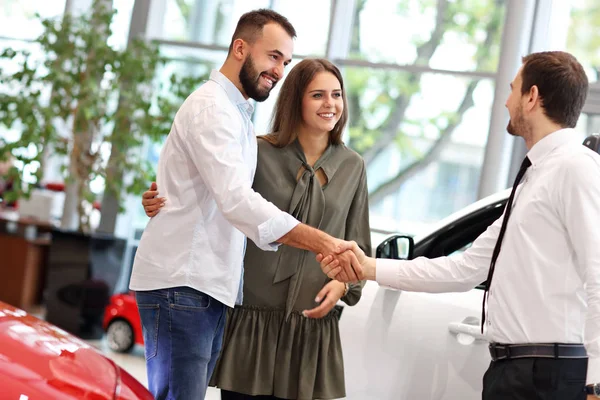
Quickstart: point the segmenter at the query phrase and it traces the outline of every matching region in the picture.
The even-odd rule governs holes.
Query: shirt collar
[[[327,182],[331,181],[332,178],[336,172],[346,160],[344,152],[338,151],[346,147],[342,144],[330,144],[314,165],[310,169],[314,171],[321,169],[327,177]],[[295,173],[301,165],[307,165],[307,164],[304,152],[297,138],[292,143],[280,151],[280,153],[287,152],[284,156],[293,173]]]
[[[541,139],[531,148],[527,154],[527,156],[530,160],[533,166],[537,165],[541,161],[556,148],[572,141],[576,136],[573,128],[565,128],[554,132]]]
[[[210,74],[210,80],[214,81],[226,91],[227,95],[231,102],[238,106],[243,110],[250,116],[253,112],[254,108],[250,102],[246,99],[244,97],[238,88],[223,74],[217,70],[212,70]]]

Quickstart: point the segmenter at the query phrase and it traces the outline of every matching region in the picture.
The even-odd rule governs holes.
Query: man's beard
[[[519,136],[517,132],[517,128],[514,126],[512,118],[511,120],[510,118],[506,129],[509,134],[513,136]]]
[[[261,89],[260,87],[259,80],[262,73],[257,73],[252,57],[248,56],[241,69],[239,75],[240,82],[244,91],[248,97],[260,102],[265,101],[269,96],[271,90],[275,87],[276,82],[274,79],[272,87],[268,89]]]
[[[515,117],[510,119],[506,128],[508,133],[513,136],[517,136],[525,138],[525,137],[530,129],[525,122],[521,111],[517,111]]]

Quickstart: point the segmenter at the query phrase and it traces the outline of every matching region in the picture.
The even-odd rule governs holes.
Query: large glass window
[[[271,0],[167,0],[166,14],[161,38],[169,40],[197,42],[198,44],[228,47],[237,23],[242,14],[251,10],[271,7]],[[295,49],[296,54],[325,56],[331,16],[331,0],[306,0],[301,2],[295,1],[276,2],[274,9],[287,17],[294,26],[297,32],[297,37]]]
[[[273,8],[287,17],[297,29],[293,62],[288,71],[304,56],[330,57],[343,71],[350,110],[350,120],[344,137],[347,145],[361,154],[367,163],[373,229],[381,231],[397,231],[417,233],[431,223],[476,200],[479,178],[489,127],[506,7],[505,0],[440,1],[436,0],[356,0],[352,2],[325,0],[161,0],[150,3],[153,10],[162,9],[148,20],[148,30],[161,45],[161,52],[172,61],[156,74],[166,93],[172,90],[168,78],[174,73],[185,75],[205,75],[223,63],[238,19],[245,12],[259,8]],[[0,9],[0,46],[26,46],[25,42],[14,43],[13,39],[30,40],[39,35],[40,29],[30,25],[35,11],[45,16],[62,14],[66,0],[4,0]],[[571,40],[593,80],[597,80],[598,47],[594,0],[574,0]],[[112,40],[115,46],[125,47],[135,0],[112,0],[117,13]],[[282,80],[266,102],[257,103],[253,118],[257,134],[266,133],[276,98],[282,85]],[[150,161],[156,165],[161,143],[148,145],[145,150]],[[146,220],[136,199],[135,228],[144,227]]]
[[[415,80],[413,74],[400,71],[367,70],[346,68],[346,79],[352,105],[348,144],[359,152],[367,163],[372,219],[374,227],[383,230],[416,233],[427,226],[476,200],[479,178],[489,126],[490,113],[494,92],[492,79],[468,78],[442,74],[425,74]],[[364,73],[369,79],[360,79]]]
[[[32,40],[38,37],[42,32],[42,27],[35,15],[36,13],[40,14],[43,18],[53,17],[62,15],[65,9],[65,0],[3,0],[0,4],[0,36],[7,38],[11,38],[27,40]]]
[[[439,69],[462,71],[495,71],[498,64],[501,28],[504,17],[503,1],[489,0],[453,1],[395,0],[386,1],[374,0],[357,0],[351,47],[351,58],[380,63],[413,64]],[[487,58],[482,63],[479,54],[486,51]]]
[[[252,9],[268,7],[270,0],[167,0],[166,12],[164,21],[162,38],[171,40],[197,42],[202,44],[228,47],[237,22],[242,14]]]
[[[575,55],[585,68],[588,78],[591,82],[598,81],[600,77],[600,6],[597,0],[571,0],[571,21],[568,34],[567,43],[567,51]]]
[[[243,13],[261,7],[273,7],[291,20],[298,33],[294,54],[302,56],[327,56],[328,49],[338,47],[334,53],[348,55],[335,61],[343,70],[350,108],[350,121],[345,137],[346,143],[361,154],[367,163],[373,229],[416,233],[429,224],[476,200],[480,169],[487,139],[505,10],[504,0],[475,0],[471,2],[416,0],[356,0],[347,31],[351,37],[333,44],[331,34],[336,27],[331,25],[334,10],[331,1],[311,0],[299,2],[256,0],[167,0],[161,38],[166,41],[162,52],[177,61],[195,59],[210,60],[216,68],[223,62],[237,21]],[[266,133],[282,80],[266,102],[257,103],[253,118],[257,134]],[[160,145],[150,148],[149,157],[156,162]],[[182,45],[168,47],[176,40]],[[300,60],[295,58],[288,71]],[[338,14],[342,3],[336,3]]]
[[[600,134],[600,114],[590,114],[582,113],[575,128],[579,136],[579,139],[582,141],[588,136],[592,134]]]
[[[294,53],[298,55],[322,57],[326,55],[331,18],[331,0],[303,0],[301,1],[281,1],[276,3],[275,10],[288,18],[295,28],[297,33],[297,37],[295,41]]]
[[[367,164],[372,227],[381,231],[397,231],[414,234],[424,230],[427,226],[476,200],[480,174],[489,127],[505,10],[504,1],[482,0],[472,2],[397,0],[382,2],[371,0],[357,0],[349,56],[339,63],[343,65],[350,108],[350,121],[347,143],[363,156]]]
[[[135,0],[113,0],[113,7],[116,12],[112,22],[111,28],[113,32],[112,36],[108,40],[110,45],[121,50],[127,46],[127,41],[129,34],[131,20],[134,3]]]
[[[570,22],[567,40],[566,50],[573,54],[580,61],[584,67],[589,80],[592,82],[590,89],[593,93],[588,96],[588,99],[593,98],[597,99],[600,88],[597,83],[600,79],[600,28],[600,6],[597,1],[591,0],[572,0],[571,5]],[[580,141],[591,134],[600,133],[600,109],[592,107],[594,114],[584,113],[580,116],[576,129],[580,136]]]
[[[161,44],[161,52],[172,61],[156,74],[164,92],[172,91],[168,78],[174,73],[182,75],[205,75],[222,64],[238,19],[245,12],[259,8],[273,8],[287,17],[296,28],[295,57],[288,71],[304,56],[330,57],[343,71],[350,108],[350,122],[344,137],[346,144],[361,154],[367,162],[373,230],[418,233],[431,223],[476,200],[480,174],[488,133],[499,62],[502,35],[507,4],[507,0],[356,0],[349,2],[342,0],[153,0],[150,7],[164,7],[158,14],[163,20],[150,19],[148,29]],[[0,51],[7,48],[27,48],[34,55],[40,51],[32,42],[42,31],[36,13],[43,17],[62,16],[67,0],[2,0],[0,4]],[[597,0],[569,0],[571,13],[564,15],[570,22],[566,49],[582,61],[591,82],[599,81],[600,75],[600,8]],[[125,48],[136,0],[112,0],[117,15],[113,23],[114,35],[108,40],[119,48]],[[268,100],[257,104],[253,118],[257,134],[266,133],[282,80]],[[583,114],[577,127],[582,139],[588,134],[600,131],[600,117],[595,114]],[[151,163],[156,164],[162,144],[149,144],[145,150]],[[136,227],[144,227],[146,220],[136,198]],[[0,132],[0,137],[7,138],[20,134],[18,127]],[[70,6],[89,7],[90,0],[69,0]],[[0,67],[10,71],[11,66],[5,63]]]

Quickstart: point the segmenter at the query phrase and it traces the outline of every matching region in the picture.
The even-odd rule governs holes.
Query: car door
[[[400,400],[404,399],[467,400],[481,399],[482,377],[490,362],[487,345],[479,331],[480,316],[483,291],[479,288],[463,293],[428,294],[398,291],[381,287],[376,283],[368,282],[365,286],[361,300],[355,307],[346,307],[340,325],[346,375],[347,399],[355,400],[362,399]],[[458,219],[450,221],[440,229],[415,243],[413,257],[424,256],[432,258],[463,251],[501,214],[507,195],[497,201],[489,203]]]

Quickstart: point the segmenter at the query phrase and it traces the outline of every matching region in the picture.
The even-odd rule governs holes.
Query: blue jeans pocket
[[[138,307],[143,328],[145,355],[146,360],[150,360],[157,355],[158,339],[159,328],[160,304],[138,304]]]
[[[174,300],[172,306],[175,310],[190,311],[204,311],[208,309],[210,305],[211,300],[210,296],[200,292],[192,293],[181,291],[174,291]]]

